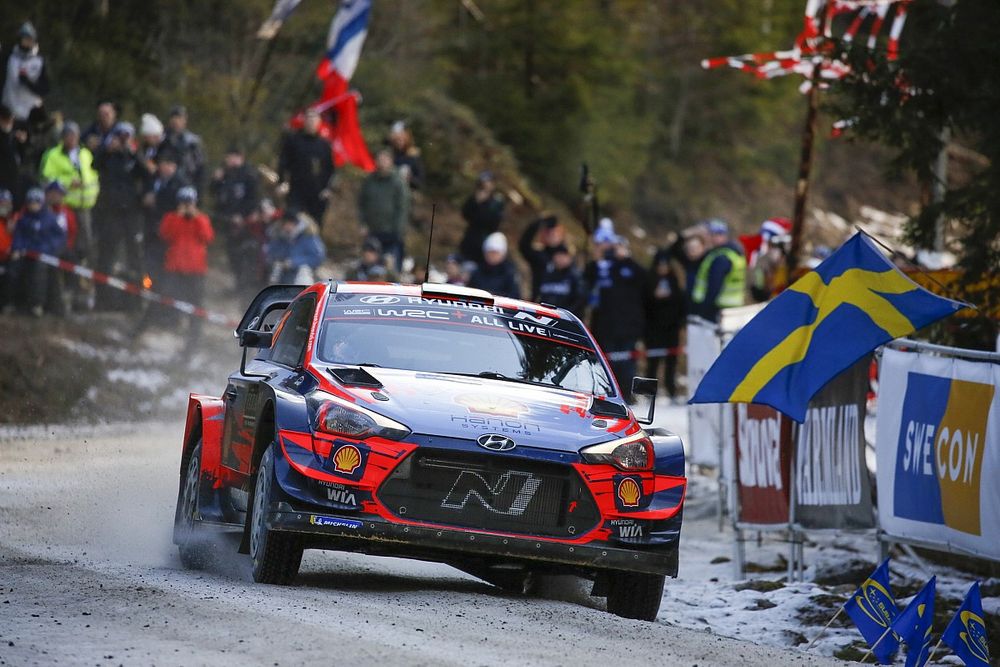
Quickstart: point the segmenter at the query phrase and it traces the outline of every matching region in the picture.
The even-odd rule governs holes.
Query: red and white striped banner
[[[238,326],[238,321],[220,313],[210,311],[189,302],[156,293],[141,286],[50,255],[32,251],[28,251],[23,254],[28,258],[92,281],[97,284],[106,285],[115,289],[135,295],[151,302],[169,307],[189,315],[231,328]]]
[[[651,348],[643,350],[618,351],[605,353],[606,358],[612,362],[616,362],[634,360],[645,358],[660,358],[672,356],[678,356],[683,353],[683,347],[674,347],[672,348]]]

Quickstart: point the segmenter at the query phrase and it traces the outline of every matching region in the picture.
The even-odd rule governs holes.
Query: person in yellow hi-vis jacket
[[[65,204],[71,208],[76,216],[78,228],[77,248],[81,264],[94,266],[96,245],[93,234],[92,213],[99,191],[99,176],[93,165],[94,157],[90,150],[80,144],[80,128],[75,122],[67,121],[62,130],[60,143],[44,153],[41,163],[41,177],[46,182],[59,181],[66,190]],[[94,295],[92,285],[81,282],[82,306],[87,309],[93,309]]]

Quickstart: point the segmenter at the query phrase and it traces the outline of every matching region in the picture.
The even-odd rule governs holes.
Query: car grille
[[[597,525],[599,513],[590,494],[573,468],[566,465],[525,460],[512,457],[429,449],[420,449],[404,461],[379,488],[378,496],[391,512],[405,519],[497,532],[545,536],[570,537],[581,535]]]

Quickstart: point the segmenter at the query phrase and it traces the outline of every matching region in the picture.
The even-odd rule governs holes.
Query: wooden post
[[[802,138],[798,176],[796,183],[790,247],[787,258],[789,277],[789,282],[792,282],[794,273],[799,264],[803,232],[810,181],[818,106],[818,90],[820,63],[817,62],[812,76],[810,89],[807,95],[807,113]]]

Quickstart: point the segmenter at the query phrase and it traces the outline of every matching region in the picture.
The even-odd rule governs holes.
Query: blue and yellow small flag
[[[905,667],[921,667],[926,664],[929,658],[936,586],[936,577],[932,577],[891,624],[891,629],[893,633],[897,634],[907,647]]]
[[[989,667],[990,660],[985,621],[978,582],[974,582],[965,599],[953,618],[949,623],[942,636],[942,641],[951,648],[964,664],[970,667]]]
[[[844,610],[855,624],[869,645],[874,647],[872,651],[878,661],[883,664],[890,664],[899,644],[899,638],[891,633],[885,634],[898,615],[899,611],[891,588],[889,576],[889,559],[887,558],[871,574],[844,605]]]
[[[753,403],[769,405],[801,423],[805,417],[809,400],[838,374],[882,344],[911,333],[964,308],[967,304],[943,298],[923,289],[895,267],[863,233],[857,233],[817,267],[788,287],[734,336],[701,381],[690,403]]]

